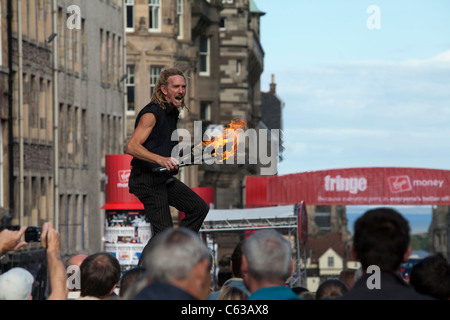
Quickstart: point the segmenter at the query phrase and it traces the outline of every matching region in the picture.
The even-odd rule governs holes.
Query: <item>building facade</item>
[[[194,123],[201,123],[202,134],[211,126],[226,126],[234,119],[241,119],[247,122],[248,127],[257,129],[261,115],[260,76],[263,70],[264,53],[259,40],[259,20],[263,13],[259,11],[252,0],[174,0],[168,1],[126,0],[127,74],[127,137],[133,133],[136,115],[149,101],[160,72],[165,68],[176,66],[184,72],[187,78],[186,104],[189,110],[182,113],[179,128],[186,129],[194,136]],[[244,207],[243,192],[245,175],[257,174],[257,165],[230,165],[214,164],[181,168],[179,178],[191,187],[209,187],[215,189],[215,208]]]
[[[435,254],[440,253],[444,255],[448,260],[450,256],[450,206],[435,206],[432,210],[432,221],[429,227],[428,234],[428,238],[429,250],[431,254]]]
[[[124,93],[125,83],[119,80],[125,74],[124,27],[123,4],[121,0],[109,1],[63,0],[2,1],[2,34],[8,37],[5,54],[4,39],[2,39],[2,52],[7,64],[2,70],[8,74],[8,103],[2,106],[2,123],[6,127],[7,137],[3,136],[3,214],[12,216],[14,225],[42,226],[45,221],[52,221],[61,234],[61,248],[64,253],[95,252],[102,249],[102,233],[103,219],[101,210],[104,200],[104,176],[105,154],[124,152]],[[7,14],[7,32],[3,32],[5,10]]]
[[[234,119],[242,119],[247,123],[247,127],[256,130],[260,129],[261,109],[261,98],[260,77],[264,69],[264,53],[260,40],[260,19],[264,14],[257,7],[253,0],[237,0],[229,1],[222,1],[223,6],[220,15],[220,89],[219,93],[220,103],[220,108],[216,117],[212,119],[213,123],[225,125],[229,123]],[[215,188],[216,197],[215,205],[217,209],[244,208],[245,204],[243,193],[245,189],[245,176],[259,174],[259,160],[257,164],[233,164],[204,166],[201,181],[201,186]]]
[[[210,124],[225,126],[235,119],[245,120],[249,128],[260,129],[261,107],[260,76],[264,67],[264,52],[260,43],[260,19],[262,14],[251,0],[14,0],[0,0],[1,33],[0,44],[0,96],[1,140],[0,153],[0,216],[11,216],[13,225],[41,226],[46,221],[53,221],[61,235],[63,253],[95,252],[103,249],[102,237],[104,222],[102,207],[105,199],[105,156],[109,154],[123,154],[125,145],[133,130],[136,115],[149,101],[162,68],[176,66],[184,71],[188,81],[187,101],[188,110],[184,111],[179,126],[194,134],[194,122],[202,123],[202,134]],[[234,165],[200,165],[181,169],[179,178],[192,187],[210,187],[216,189],[215,208],[244,208],[243,195],[245,176],[258,174],[258,165]]]
[[[149,103],[160,74],[163,69],[171,67],[178,67],[183,71],[187,79],[186,105],[188,110],[182,112],[179,128],[189,130],[193,136],[194,128],[194,121],[205,120],[209,119],[212,113],[219,108],[217,94],[219,86],[218,74],[219,66],[217,57],[219,52],[218,41],[219,17],[221,2],[217,0],[206,1],[202,0],[189,1],[183,0],[164,1],[128,0],[126,4],[127,70],[127,138],[133,133],[136,116],[143,107]],[[180,170],[180,178],[190,186],[198,186],[198,167]],[[204,100],[209,102],[208,109],[203,105]]]
[[[9,21],[7,14],[9,10],[10,1],[2,0],[0,2],[0,92],[4,93],[0,95],[0,217],[4,216],[9,214],[9,191],[8,187],[9,183],[9,175],[10,171],[8,170],[9,164],[8,154],[9,142],[9,123],[10,101],[12,98],[12,94],[9,89],[9,83],[10,79],[9,72],[9,60],[10,60],[8,48],[10,28]]]

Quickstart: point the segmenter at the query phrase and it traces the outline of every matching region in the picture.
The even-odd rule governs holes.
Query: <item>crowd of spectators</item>
[[[211,270],[213,259],[209,249],[197,234],[185,228],[169,228],[151,240],[143,265],[122,273],[118,260],[111,253],[101,252],[89,255],[79,254],[73,256],[64,263],[60,251],[60,235],[51,223],[45,223],[42,229],[41,246],[45,248],[49,287],[48,300],[103,300],[107,299],[132,300],[335,300],[448,300],[450,296],[450,265],[442,254],[431,255],[417,263],[412,269],[409,283],[402,279],[399,272],[401,264],[407,261],[411,252],[409,244],[409,224],[399,212],[389,208],[377,208],[368,211],[355,222],[351,252],[361,263],[361,269],[344,269],[339,277],[322,281],[315,292],[311,292],[305,287],[289,287],[289,279],[292,274],[294,264],[291,244],[282,234],[275,230],[258,231],[236,245],[230,261],[231,277],[217,290],[211,290]],[[21,267],[15,267],[0,275],[0,300],[27,300],[32,298],[31,289],[35,280],[30,272]],[[22,240],[26,227],[17,231],[3,230],[0,234],[0,255],[23,248],[27,243]],[[79,271],[79,282],[72,276]]]

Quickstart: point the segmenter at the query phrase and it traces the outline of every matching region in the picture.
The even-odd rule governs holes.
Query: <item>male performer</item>
[[[141,110],[136,119],[134,132],[127,146],[126,153],[133,156],[129,185],[130,193],[135,194],[144,205],[145,211],[153,229],[153,237],[162,231],[173,226],[169,205],[185,213],[185,218],[181,221],[180,226],[198,232],[210,208],[203,199],[183,183],[174,177],[178,170],[179,163],[176,159],[171,157],[172,150],[177,143],[171,140],[172,132],[176,130],[179,114],[179,109],[185,108],[186,81],[185,77],[181,71],[175,68],[165,69],[161,74],[150,103]],[[168,173],[156,173],[152,170],[159,167],[166,167]],[[143,264],[145,252],[148,248],[148,244],[140,257],[139,265]]]

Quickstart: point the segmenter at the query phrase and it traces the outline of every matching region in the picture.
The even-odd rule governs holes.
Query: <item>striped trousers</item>
[[[129,184],[130,193],[134,194],[143,204],[146,215],[152,227],[152,237],[169,228],[173,227],[173,224],[169,206],[173,207],[180,211],[185,213],[185,216],[180,223],[180,227],[184,227],[198,233],[209,210],[208,204],[190,188],[174,177],[168,176],[158,176],[152,173],[142,172],[138,169],[133,167],[130,175]],[[141,255],[139,266],[143,263],[147,245]]]

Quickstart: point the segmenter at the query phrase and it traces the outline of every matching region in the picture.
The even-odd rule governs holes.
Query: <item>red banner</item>
[[[371,168],[361,168],[339,169],[300,173],[281,176],[257,177],[248,177],[246,184],[246,207],[258,207],[293,204],[303,201],[312,205],[335,205],[339,204],[346,205],[450,205],[450,170],[388,167],[384,168],[375,167]]]
[[[128,185],[131,168],[131,164],[132,157],[125,154],[119,155],[107,155],[105,161],[105,172],[106,176],[105,191],[105,204],[101,209],[110,210],[144,210],[144,207],[137,197],[130,193]]]

